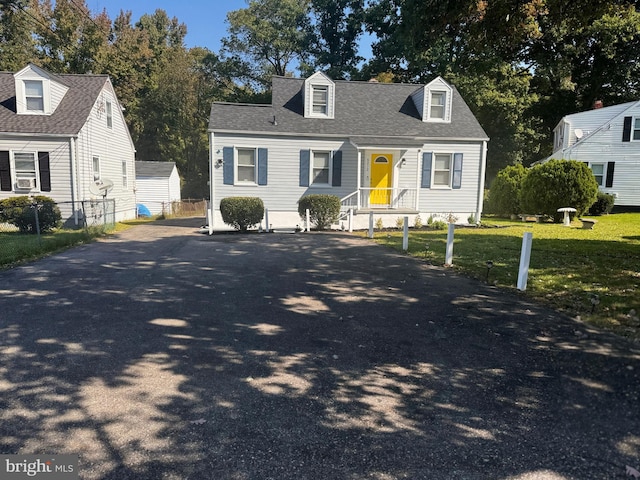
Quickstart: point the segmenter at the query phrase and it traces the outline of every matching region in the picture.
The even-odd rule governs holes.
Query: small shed
[[[180,187],[180,178],[176,167],[175,162],[149,161],[136,161],[136,203],[144,205],[153,215],[164,213],[171,213],[171,203],[181,200]]]

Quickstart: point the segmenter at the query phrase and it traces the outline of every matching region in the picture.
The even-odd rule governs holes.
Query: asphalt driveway
[[[640,470],[640,345],[600,332],[512,295],[346,234],[304,234],[202,235],[194,221],[142,225],[115,236],[0,273],[0,453],[79,454],[81,479],[292,479],[500,479],[625,479],[626,465]]]

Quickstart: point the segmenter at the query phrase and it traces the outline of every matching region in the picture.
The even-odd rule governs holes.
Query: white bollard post
[[[349,227],[348,230],[350,233],[353,232],[353,209],[349,209],[348,214],[348,223]]]
[[[518,277],[517,282],[517,288],[522,291],[526,290],[530,260],[532,244],[532,232],[525,232],[523,238],[520,261]]]
[[[445,265],[450,266],[453,264],[453,252],[454,234],[455,224],[449,222],[448,229],[445,260]]]
[[[269,214],[268,209],[265,209],[265,229],[266,233],[269,233],[270,229],[269,218]]]
[[[207,211],[208,234],[211,235],[213,234],[213,213],[212,208],[208,208]]]
[[[310,232],[311,227],[310,222],[310,209],[306,209],[306,231],[309,232]]]
[[[374,221],[373,212],[370,212],[369,217],[369,223],[368,238],[373,238],[374,236]]]
[[[407,252],[408,250],[408,228],[409,224],[408,220],[408,216],[404,216],[403,227],[403,243],[402,247],[403,251]]]

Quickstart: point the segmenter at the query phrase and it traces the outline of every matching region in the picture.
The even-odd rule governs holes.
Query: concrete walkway
[[[640,470],[640,349],[637,344],[587,328],[582,324],[508,294],[346,234],[232,234],[207,236],[198,232],[202,219],[149,224],[0,274],[0,453],[79,454],[81,479],[234,479],[349,479],[453,479],[624,479],[626,465]]]

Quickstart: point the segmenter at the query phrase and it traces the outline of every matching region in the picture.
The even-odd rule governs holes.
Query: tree
[[[508,166],[498,172],[496,177],[491,185],[489,193],[487,209],[492,213],[503,215],[508,215],[522,213],[520,206],[520,199],[519,199],[523,181],[527,173],[525,167],[520,164]]]
[[[33,37],[31,25],[35,20],[29,10],[26,0],[3,0],[0,4],[0,71],[16,71],[22,69],[27,63],[32,62],[36,59],[37,54]]]
[[[270,86],[270,78],[273,74],[283,76],[289,74],[291,66],[294,62],[303,60],[304,33],[307,29],[308,0],[250,0],[248,8],[232,11],[227,14],[228,36],[222,39],[222,58],[228,63],[228,67],[236,70],[234,77],[245,84],[265,89]]]
[[[358,55],[358,40],[363,32],[364,12],[364,0],[311,0],[309,30],[306,49],[310,56],[307,74],[320,69],[324,70],[332,79],[350,78],[357,73],[358,63],[364,59]]]
[[[545,163],[536,165],[529,170],[522,184],[520,199],[522,209],[531,213],[547,215],[554,218],[554,222],[560,222],[563,215],[556,210],[563,207],[574,207],[577,211],[577,215],[584,214],[597,199],[598,185],[592,172],[587,165],[581,162],[572,160],[551,160]]]

